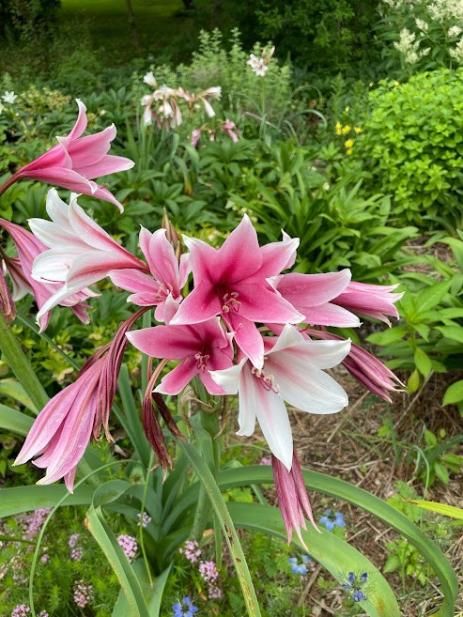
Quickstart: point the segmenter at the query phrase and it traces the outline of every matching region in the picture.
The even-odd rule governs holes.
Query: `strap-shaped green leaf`
[[[0,489],[0,518],[14,515],[25,512],[32,511],[38,508],[52,508],[65,497],[64,505],[88,505],[91,503],[93,494],[95,489],[87,486],[77,486],[73,494],[69,493],[64,485],[60,485],[40,486],[34,485]]]
[[[348,573],[353,572],[358,578],[363,573],[368,573],[367,582],[360,588],[367,599],[358,603],[370,617],[400,617],[400,610],[393,592],[386,580],[374,565],[362,554],[346,542],[333,534],[326,531],[319,532],[311,527],[302,531],[302,535],[312,557],[326,569],[342,584],[348,582]],[[259,504],[229,503],[228,507],[233,520],[236,526],[266,533],[285,539],[286,533],[279,510],[273,507]],[[306,551],[300,540],[294,537],[294,543],[302,550]]]
[[[150,617],[159,617],[164,592],[171,568],[171,565],[163,571],[156,579],[153,586],[150,585],[147,576],[145,567],[142,558],[133,563],[133,568],[141,585],[144,596],[149,609]],[[121,589],[119,596],[112,613],[112,617],[131,617],[127,600]]]
[[[100,547],[118,579],[119,583],[127,601],[127,606],[128,610],[126,614],[129,617],[150,617],[150,612],[144,597],[141,586],[136,573],[119,545],[115,536],[105,521],[101,508],[94,508],[93,506],[88,510],[86,520],[88,529]]]
[[[205,490],[220,524],[234,563],[235,568],[240,584],[243,596],[249,617],[260,617],[261,614],[255,591],[242,547],[237,533],[223,497],[211,471],[208,466],[200,456],[195,448],[188,443],[179,440],[178,442],[193,466]]]
[[[397,531],[411,543],[415,546],[439,578],[444,599],[439,611],[435,613],[441,617],[454,617],[454,607],[458,592],[458,585],[455,573],[450,564],[437,545],[433,542],[413,523],[400,512],[382,500],[361,489],[342,480],[321,473],[310,471],[303,471],[305,482],[309,488],[349,502],[369,512]],[[219,486],[223,489],[252,484],[273,483],[272,472],[268,466],[261,465],[223,471],[218,478]]]
[[[34,419],[21,412],[4,405],[0,404],[0,429],[10,431],[18,435],[26,436],[32,424],[33,420]]]

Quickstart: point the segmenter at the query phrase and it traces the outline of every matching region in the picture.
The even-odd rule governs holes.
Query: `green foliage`
[[[463,120],[463,70],[450,71],[444,69],[429,73],[420,73],[403,84],[386,81],[370,93],[370,113],[366,118],[355,148],[355,156],[364,161],[371,173],[371,180],[368,185],[371,190],[391,194],[393,217],[402,223],[413,223],[428,227],[437,222],[451,229],[462,223],[462,211],[460,195],[462,184]]]

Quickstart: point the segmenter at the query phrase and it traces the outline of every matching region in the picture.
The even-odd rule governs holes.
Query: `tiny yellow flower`
[[[349,125],[344,125],[346,126],[342,127],[342,134],[344,135],[348,134],[351,130],[352,127]]]
[[[353,139],[349,139],[344,142],[344,144],[346,149],[348,150],[352,150],[354,144],[354,140]]]
[[[362,128],[360,127],[355,127],[354,130],[356,134],[360,134],[362,132]]]
[[[335,126],[335,131],[337,135],[341,135],[342,133],[342,126],[340,122],[338,121]]]
[[[348,155],[352,155],[353,150],[351,149],[353,148],[350,148],[346,150],[346,154]]]

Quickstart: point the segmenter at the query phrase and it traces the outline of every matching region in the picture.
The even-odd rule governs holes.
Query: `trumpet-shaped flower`
[[[403,385],[396,375],[375,356],[360,346],[352,343],[349,354],[345,358],[342,363],[348,372],[371,392],[388,402],[391,402],[390,394],[398,390],[399,387]],[[329,332],[310,329],[306,329],[305,332],[317,338],[327,340],[343,340],[343,338]]]
[[[58,137],[58,143],[41,156],[18,171],[11,177],[0,191],[4,190],[14,182],[23,178],[37,180],[62,187],[72,191],[96,197],[114,204],[122,211],[123,207],[107,189],[95,183],[93,179],[129,169],[134,166],[134,162],[124,157],[107,154],[111,143],[116,137],[116,127],[112,125],[98,133],[82,137],[87,125],[86,108],[82,101],[77,100],[79,111],[78,117],[72,131],[65,137]]]
[[[45,329],[48,323],[51,309],[57,305],[69,307],[82,322],[88,323],[87,307],[84,302],[90,297],[98,295],[84,287],[65,296],[60,296],[56,302],[50,302],[59,292],[61,284],[50,281],[38,281],[33,278],[33,265],[35,260],[46,251],[47,247],[35,236],[20,226],[0,218],[0,224],[9,234],[15,244],[18,254],[18,258],[10,258],[4,257],[6,268],[13,282],[13,299],[18,300],[27,293],[32,293],[39,309],[37,317],[41,332]]]
[[[279,293],[304,315],[306,321],[311,324],[327,326],[348,327],[358,327],[360,322],[357,316],[333,302],[350,285],[351,275],[348,269],[337,272],[314,274],[291,273],[276,277],[272,281]]]
[[[254,368],[245,357],[237,365],[223,370],[211,371],[212,379],[228,394],[239,394],[239,435],[249,436],[253,434],[256,418],[272,452],[290,472],[293,458],[293,442],[290,424],[284,401],[302,411],[319,414],[334,413],[339,411],[347,405],[348,401],[345,391],[324,369],[334,367],[343,360],[350,350],[350,341],[308,341],[294,326],[286,325],[278,338],[271,340],[266,355],[262,370]]]
[[[36,238],[42,243],[44,248],[36,258],[33,265],[32,275],[36,281],[43,283],[60,283],[58,291],[41,307],[38,318],[55,306],[76,293],[107,276],[110,271],[121,268],[137,268],[142,271],[146,270],[146,265],[112,239],[99,225],[88,216],[78,204],[76,195],[72,196],[69,206],[60,199],[56,190],[52,189],[48,194],[46,208],[51,220],[37,219],[30,219],[29,224]]]
[[[293,453],[291,468],[290,470],[276,457],[272,455],[272,463],[275,485],[278,499],[278,503],[287,532],[289,544],[291,541],[294,530],[305,547],[301,533],[301,529],[306,529],[305,516],[309,519],[313,526],[317,529],[313,516],[309,498],[305,486],[300,465],[296,453]]]
[[[350,282],[344,291],[337,297],[332,302],[360,315],[380,320],[390,325],[389,316],[398,318],[399,316],[395,303],[402,297],[403,293],[391,293],[396,289],[398,285],[379,285],[367,284],[356,282]]]
[[[62,390],[47,403],[34,422],[16,459],[15,464],[22,464],[31,459],[38,468],[46,468],[46,475],[37,483],[43,485],[52,483],[64,477],[67,489],[72,492],[77,466],[84,454],[92,435],[97,438],[103,428],[109,440],[109,416],[116,391],[118,375],[127,341],[126,335],[127,331],[145,310],[141,309],[121,324],[112,343],[95,354],[84,367],[76,381]]]
[[[180,364],[166,375],[155,389],[155,392],[174,395],[179,393],[197,375],[210,394],[223,394],[224,392],[210,376],[209,370],[217,370],[232,367],[233,353],[230,338],[220,325],[218,319],[213,320],[190,326],[174,326],[170,325],[153,327],[127,333],[128,338],[132,344],[148,356],[172,360],[181,360]]]
[[[190,260],[195,286],[193,290],[180,305],[171,323],[175,325],[187,325],[206,321],[217,315],[221,315],[234,332],[235,339],[238,345],[256,367],[262,368],[264,351],[263,340],[254,322],[296,323],[302,320],[303,316],[269,284],[268,278],[276,275],[293,262],[296,244],[292,239],[259,247],[256,231],[246,215],[239,225],[226,240],[220,249],[215,249],[202,241],[190,239],[185,240],[190,252]]]
[[[186,283],[189,273],[189,262],[188,255],[184,254],[178,259],[172,245],[167,238],[166,229],[160,229],[152,233],[142,227],[139,237],[139,244],[148,265],[150,274],[145,273],[139,269],[129,269],[117,270],[110,273],[110,277],[114,284],[133,294],[127,299],[138,306],[157,306],[155,314],[156,319],[168,323],[170,318],[174,315],[181,300],[181,291]]]

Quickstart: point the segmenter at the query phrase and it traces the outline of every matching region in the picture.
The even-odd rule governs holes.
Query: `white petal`
[[[252,410],[254,410],[263,434],[272,452],[286,467],[289,471],[291,469],[293,454],[293,442],[291,428],[286,408],[283,399],[277,394],[270,390],[265,389],[253,376],[253,383],[249,385],[248,390],[254,392],[252,397],[248,392],[246,410],[249,415]]]
[[[209,373],[214,382],[218,384],[224,390],[226,394],[237,394],[240,386],[240,376],[244,365],[247,361],[247,358],[243,358],[238,364],[226,369],[213,371],[209,371]]]
[[[292,354],[283,352],[273,356],[265,363],[264,370],[267,375],[272,374],[283,398],[291,405],[303,411],[320,414],[338,412],[348,404],[348,398],[346,392],[336,381],[323,371],[309,364],[303,357],[297,358]]]
[[[307,341],[297,328],[291,325],[286,324],[278,338],[274,346],[268,353],[268,355],[276,353],[289,347],[305,344]]]

